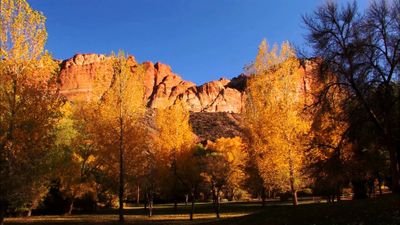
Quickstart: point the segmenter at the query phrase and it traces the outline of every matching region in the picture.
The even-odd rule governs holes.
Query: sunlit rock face
[[[231,80],[221,78],[198,86],[191,82],[183,80],[180,76],[172,72],[171,67],[162,63],[142,62],[145,72],[144,78],[145,94],[150,113],[148,116],[149,125],[153,123],[155,109],[165,108],[174,104],[178,101],[182,101],[186,103],[191,112],[190,121],[194,131],[198,137],[200,141],[212,140],[213,141],[221,137],[243,136],[242,118],[241,114],[245,108],[246,96],[245,92],[248,78],[246,75],[241,75]],[[110,57],[104,55],[94,54],[77,54],[72,58],[62,61],[60,75],[61,93],[72,101],[82,98],[88,98],[92,92],[95,79],[100,76],[104,79],[106,84],[111,81],[112,73],[112,61]],[[299,72],[303,74],[303,84],[298,88],[306,94],[312,89],[314,89],[313,79],[314,70],[317,66],[314,60],[308,60],[299,65]],[[139,65],[133,56],[129,56],[129,64],[133,70]]]
[[[170,106],[174,104],[178,98],[179,95],[183,93],[189,88],[195,86],[194,83],[182,80],[182,78],[176,74],[172,72],[170,67],[164,64],[158,62],[150,69],[153,73],[146,74],[146,80],[149,79],[155,80],[154,81],[152,86],[146,86],[146,90],[150,91],[146,92],[151,94],[147,96],[148,100],[148,106],[152,108],[165,108]]]
[[[190,88],[178,97],[186,102],[193,112],[222,112],[241,113],[243,109],[244,97],[244,91],[230,86],[231,80],[221,78],[219,80],[206,83],[200,86],[195,86]]]
[[[221,79],[213,81],[197,86],[192,82],[183,80],[179,75],[173,73],[170,66],[160,63],[144,62],[145,74],[145,91],[148,107],[157,109],[169,107],[179,100],[186,102],[190,111],[195,112],[222,112],[239,113],[243,112],[245,94],[244,93],[247,77],[243,75],[231,80]],[[72,58],[62,61],[60,75],[61,93],[71,100],[84,97],[90,93],[93,88],[94,80],[100,74],[107,74],[106,79],[111,80],[112,68],[110,61],[110,57],[99,54],[77,54]],[[133,56],[129,56],[129,62],[132,68],[138,65]]]

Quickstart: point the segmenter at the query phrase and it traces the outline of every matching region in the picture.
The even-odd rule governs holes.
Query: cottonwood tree
[[[244,173],[244,169],[247,157],[242,140],[239,136],[234,138],[220,138],[215,141],[215,143],[211,143],[203,152],[202,160],[203,159],[202,165],[203,163],[202,175],[204,179],[210,186],[211,192],[212,192],[214,208],[217,218],[220,218],[220,204],[221,194],[225,189],[226,196],[232,200],[236,190],[240,188],[241,184],[245,177]]]
[[[267,193],[266,189],[263,183],[263,180],[260,174],[257,163],[253,160],[256,156],[255,152],[251,148],[247,148],[247,151],[249,160],[247,160],[245,169],[245,173],[246,175],[244,183],[245,190],[254,197],[260,198],[262,206],[264,207],[266,202],[267,197],[271,197],[273,193],[271,192]]]
[[[196,196],[199,190],[200,186],[203,181],[201,174],[202,165],[201,154],[200,149],[196,146],[192,146],[192,148],[185,151],[181,153],[177,164],[179,181],[183,184],[184,189],[186,193],[186,203],[190,197],[191,205],[189,216],[189,220],[193,220],[195,207]]]
[[[153,214],[153,205],[154,195],[160,182],[159,171],[161,169],[158,164],[160,163],[157,153],[157,151],[154,146],[154,133],[148,132],[148,130],[142,133],[147,135],[144,139],[146,141],[144,146],[143,144],[142,150],[140,156],[141,163],[140,164],[139,170],[136,174],[137,174],[137,178],[134,183],[135,183],[136,190],[133,190],[134,193],[135,191],[137,204],[139,204],[140,192],[141,189],[144,197],[144,208],[148,210],[150,218]]]
[[[206,148],[202,155],[202,175],[204,180],[209,186],[211,190],[213,205],[215,213],[217,218],[220,218],[220,202],[222,189],[225,187],[228,182],[228,177],[225,175],[229,173],[229,170],[227,158],[223,157],[223,155],[217,152],[213,149]]]
[[[365,12],[359,12],[356,1],[340,7],[337,3],[330,1],[320,7],[312,14],[304,16],[303,20],[307,30],[307,39],[314,51],[313,55],[322,59],[323,63],[321,73],[322,77],[327,74],[331,73],[337,78],[332,82],[326,84],[325,89],[331,89],[339,86],[349,92],[348,105],[353,105],[348,110],[347,115],[367,115],[369,119],[363,122],[372,125],[364,125],[374,129],[379,138],[379,142],[384,144],[389,154],[392,182],[392,191],[400,192],[399,177],[400,146],[399,133],[399,107],[400,103],[399,96],[400,30],[400,1],[396,0],[392,1],[380,1],[372,1]],[[350,122],[351,126],[358,127],[359,123]]]
[[[45,27],[45,18],[41,13],[30,8],[29,4],[23,0],[1,0],[0,5],[0,101],[0,224],[3,224],[4,217],[8,206],[15,207],[31,207],[38,203],[45,190],[44,183],[50,167],[47,163],[51,161],[51,151],[54,138],[53,129],[59,117],[59,108],[62,103],[58,94],[55,77],[57,65],[44,50],[47,34]]]
[[[131,146],[131,150],[126,153],[126,171],[127,177],[126,181],[127,189],[127,195],[133,196],[137,197],[138,193],[137,187],[141,185],[145,187],[145,194],[152,198],[154,194],[157,183],[156,182],[157,177],[156,174],[156,168],[154,152],[152,147],[153,145],[153,138],[146,123],[142,119],[135,125],[133,133],[131,134],[135,134],[135,139],[129,140],[129,145]],[[149,209],[149,216],[152,216],[152,206],[150,211]]]
[[[84,105],[73,105],[68,102],[61,108],[62,117],[58,122],[56,128],[56,136],[55,145],[57,149],[57,160],[55,160],[55,168],[54,180],[59,181],[59,190],[69,202],[69,207],[67,213],[71,216],[75,200],[91,192],[95,193],[95,183],[93,171],[95,170],[97,165],[95,163],[96,150],[95,145],[87,129],[87,125],[89,122],[91,110]]]
[[[307,100],[307,96],[304,90],[304,80],[299,69],[300,63],[296,57],[295,53],[288,43],[283,43],[279,53],[276,45],[270,52],[264,39],[259,48],[259,52],[254,63],[253,67],[255,74],[250,77],[248,84],[248,99],[246,107],[245,121],[251,141],[250,146],[257,154],[256,158],[259,171],[264,181],[266,188],[272,190],[291,191],[293,199],[293,204],[297,206],[297,191],[305,184],[304,163],[306,136],[309,130],[310,124],[308,116],[303,110]]]
[[[159,166],[165,168],[164,173],[166,178],[169,176],[172,180],[172,189],[174,201],[174,209],[177,209],[178,193],[178,185],[181,184],[178,165],[179,165],[181,158],[179,158],[191,150],[195,142],[195,136],[189,123],[189,112],[183,102],[177,101],[175,104],[168,108],[164,109],[158,109],[156,112],[155,125],[156,123],[157,135],[156,142],[157,154],[160,161]]]
[[[229,172],[223,175],[227,177],[227,182],[224,188],[225,195],[229,200],[233,200],[240,189],[245,178],[245,166],[248,159],[248,156],[245,150],[245,145],[240,137],[236,137],[232,138],[220,138],[218,139],[207,147],[214,150],[220,154],[226,159]]]
[[[125,57],[123,53],[119,53],[118,56],[114,56],[111,61],[113,69],[111,82],[104,87],[102,82],[98,86],[97,90],[104,90],[104,92],[97,91],[101,96],[95,96],[92,101],[99,100],[96,102],[92,103],[94,112],[89,130],[93,137],[98,153],[96,160],[101,164],[105,173],[109,173],[109,177],[115,177],[115,171],[118,171],[118,186],[119,208],[119,222],[124,223],[124,211],[123,207],[125,196],[126,184],[128,163],[134,165],[137,162],[130,157],[140,152],[140,143],[143,136],[137,132],[142,130],[137,128],[141,126],[140,122],[144,115],[145,111],[143,69],[140,65],[132,65],[130,61]]]

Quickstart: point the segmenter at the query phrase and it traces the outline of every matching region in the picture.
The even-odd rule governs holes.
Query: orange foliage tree
[[[180,173],[185,172],[180,169],[182,161],[181,161],[188,152],[192,150],[195,142],[195,136],[189,123],[189,112],[183,102],[178,101],[171,107],[164,109],[158,109],[156,113],[155,123],[157,132],[157,137],[155,141],[155,147],[157,150],[157,157],[159,161],[160,172],[164,174],[164,177],[171,182],[165,182],[165,185],[171,186],[174,200],[174,208],[177,209],[178,185],[182,183],[182,176]]]
[[[248,97],[245,115],[245,120],[250,140],[249,145],[252,150],[256,152],[257,166],[264,181],[264,184],[267,190],[275,190],[281,192],[291,191],[293,199],[293,204],[297,206],[297,192],[307,181],[304,171],[305,161],[305,149],[307,141],[306,135],[309,131],[310,125],[310,120],[303,110],[307,99],[302,87],[304,81],[302,75],[299,70],[300,62],[296,57],[294,51],[288,43],[283,43],[279,53],[276,45],[270,52],[265,39],[260,45],[258,54],[253,65],[254,75],[251,76],[248,83]]]
[[[101,78],[108,75],[104,75],[96,80],[94,95],[89,104],[94,112],[89,125],[89,131],[92,135],[94,141],[98,152],[96,157],[97,163],[101,164],[100,169],[112,178],[116,177],[114,172],[118,170],[119,219],[120,223],[124,221],[124,214],[123,205],[126,197],[125,193],[127,186],[125,181],[133,174],[127,174],[128,170],[133,171],[132,167],[139,166],[136,156],[141,154],[142,146],[145,139],[140,128],[142,126],[141,122],[145,112],[143,69],[140,65],[132,65],[130,61],[125,57],[123,53],[119,53],[119,55],[112,57],[112,66],[113,66],[111,83],[104,82]]]
[[[68,102],[61,108],[62,117],[58,122],[56,128],[56,136],[55,145],[57,149],[57,156],[55,161],[54,180],[59,182],[59,189],[66,199],[69,200],[69,208],[67,213],[71,215],[73,208],[75,199],[91,193],[96,193],[95,186],[96,188],[93,172],[96,169],[95,158],[97,152],[93,141],[88,130],[87,130],[91,112],[89,108],[84,105],[73,105]]]
[[[240,137],[236,137],[232,138],[220,138],[215,141],[215,143],[211,143],[203,153],[203,164],[202,175],[204,179],[210,186],[213,197],[214,208],[218,219],[220,216],[220,202],[221,194],[224,190],[227,197],[232,200],[236,191],[240,188],[241,184],[245,177],[244,170],[247,159],[247,155],[245,151],[245,147]]]
[[[45,27],[45,18],[41,13],[30,8],[29,4],[23,0],[1,0],[0,9],[0,120],[0,224],[3,224],[4,214],[8,206],[14,208],[31,208],[35,206],[46,191],[44,183],[51,167],[47,162],[51,162],[54,127],[60,115],[59,108],[62,103],[59,97],[56,85],[56,73],[57,65],[44,50],[47,34]]]

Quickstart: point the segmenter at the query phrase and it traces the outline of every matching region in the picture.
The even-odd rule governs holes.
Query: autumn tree
[[[147,135],[142,138],[145,140],[140,156],[140,166],[135,169],[139,170],[136,173],[136,178],[134,182],[134,187],[137,189],[131,192],[135,192],[137,204],[141,203],[140,202],[140,189],[143,194],[144,198],[144,208],[148,210],[150,218],[153,214],[153,201],[156,190],[159,185],[160,181],[159,172],[163,170],[163,168],[159,166],[159,162],[158,152],[154,144],[156,138],[155,133],[148,130],[148,129],[140,133]],[[143,128],[148,128],[148,125]]]
[[[220,218],[220,205],[222,189],[227,185],[228,181],[228,177],[225,175],[229,173],[229,168],[227,159],[221,154],[215,150],[210,148],[206,148],[202,155],[202,175],[204,180],[209,186],[211,191],[214,210],[217,218]]]
[[[319,7],[311,14],[305,16],[303,20],[307,30],[307,39],[313,50],[313,56],[321,58],[322,62],[321,78],[331,73],[337,78],[326,84],[324,89],[345,90],[349,93],[346,104],[352,107],[346,108],[350,125],[360,132],[353,137],[362,136],[362,130],[358,129],[361,121],[365,127],[369,127],[376,133],[375,146],[382,144],[389,154],[392,182],[392,190],[396,192],[400,190],[399,176],[400,144],[399,137],[399,102],[399,71],[400,21],[398,16],[400,12],[400,1],[377,0],[372,2],[364,12],[360,12],[355,1],[340,7],[337,3],[330,1]],[[360,120],[364,115],[368,115],[366,120]],[[355,116],[359,118],[354,120]]]
[[[135,135],[135,139],[129,141],[129,145],[131,146],[131,150],[126,152],[126,171],[127,177],[126,181],[127,191],[127,196],[138,196],[138,187],[140,186],[144,187],[144,194],[153,196],[157,184],[156,179],[157,179],[156,172],[157,167],[154,154],[153,143],[153,139],[152,135],[149,131],[148,124],[145,123],[145,120],[141,119],[134,128],[135,130],[131,132]],[[150,217],[152,212],[149,212]]]
[[[90,192],[95,192],[95,183],[93,171],[96,169],[95,158],[97,154],[94,142],[88,130],[88,124],[90,121],[92,111],[87,106],[80,104],[76,105],[66,102],[61,109],[62,117],[58,122],[56,128],[56,135],[55,146],[57,149],[57,160],[55,160],[55,168],[54,180],[58,181],[60,191],[69,202],[68,215],[72,214],[74,203],[76,199],[82,197]]]
[[[312,91],[316,101],[308,108],[313,111],[312,131],[310,133],[310,147],[307,152],[307,160],[308,168],[313,180],[313,190],[315,194],[326,196],[329,202],[334,201],[335,196],[339,200],[344,186],[348,183],[350,178],[349,169],[349,164],[355,163],[351,161],[352,149],[352,143],[348,136],[349,130],[349,123],[347,120],[345,100],[349,95],[345,89],[338,90],[339,86],[335,87],[330,90],[325,89],[325,83],[332,82],[335,77],[331,74],[330,78],[325,80],[320,80],[317,76],[313,78],[317,80]],[[318,74],[319,66],[318,62],[313,62],[313,74]]]
[[[54,139],[53,130],[59,116],[59,107],[62,103],[59,98],[55,79],[57,64],[43,51],[47,36],[45,26],[45,18],[41,13],[30,8],[29,4],[23,0],[1,0],[0,7],[0,81],[0,199],[0,224],[2,224],[7,207],[31,207],[37,204],[45,192],[44,183],[50,167],[47,162],[51,161],[51,150]]]
[[[245,147],[240,137],[236,137],[232,138],[220,138],[215,141],[215,143],[211,143],[203,152],[203,164],[202,175],[207,183],[209,184],[213,197],[214,208],[218,219],[220,216],[220,201],[222,192],[225,191],[226,196],[230,199],[233,199],[235,193],[241,186],[241,184],[245,177],[244,173],[244,169],[247,158],[247,155],[244,148]]]
[[[216,142],[211,144],[207,147],[214,150],[225,158],[228,164],[227,165],[229,172],[228,174],[224,174],[227,178],[227,182],[224,188],[225,194],[228,199],[233,200],[240,189],[245,178],[244,170],[246,163],[248,159],[247,153],[245,150],[245,145],[240,137],[236,137],[232,138],[220,138],[215,141]]]
[[[277,45],[269,52],[266,41],[264,40],[260,45],[258,54],[253,65],[254,75],[251,76],[248,83],[248,98],[246,108],[245,120],[250,137],[250,146],[257,154],[256,160],[266,188],[272,190],[278,190],[282,192],[291,191],[293,199],[293,204],[297,206],[297,191],[305,184],[304,163],[306,134],[309,130],[309,120],[307,115],[303,110],[307,101],[302,74],[299,69],[300,63],[293,50],[288,43],[283,43],[279,53]]]
[[[263,180],[260,174],[257,163],[254,159],[256,154],[255,153],[255,152],[251,150],[253,149],[247,148],[247,152],[249,156],[249,160],[247,160],[245,168],[245,174],[246,174],[244,183],[245,183],[244,187],[246,191],[254,197],[259,198],[261,199],[261,203],[263,207],[265,206],[267,197],[271,197],[272,192],[268,193],[267,192],[265,187],[263,183]]]
[[[131,165],[134,166],[137,161],[133,160],[133,156],[141,151],[140,144],[142,137],[139,133],[140,122],[145,112],[143,73],[143,68],[139,65],[134,65],[125,57],[123,53],[119,53],[118,56],[114,56],[111,63],[113,67],[111,83],[104,85],[99,78],[99,82],[96,86],[98,96],[94,96],[91,104],[94,111],[94,115],[89,128],[94,140],[96,147],[99,152],[96,160],[102,165],[103,170],[107,173],[111,173],[109,177],[115,177],[114,171],[118,171],[119,222],[124,223],[124,214],[123,205],[125,197],[127,174],[127,170]],[[127,164],[129,157],[129,166]]]
[[[166,176],[170,175],[174,202],[174,208],[177,209],[178,193],[178,185],[183,183],[180,180],[180,170],[178,167],[180,164],[181,157],[191,150],[194,145],[195,140],[195,136],[192,131],[189,121],[189,112],[183,102],[177,101],[175,104],[168,108],[164,109],[157,109],[155,121],[157,132],[156,147],[158,151],[158,156],[160,160],[159,166],[163,167],[167,171],[164,171]]]
[[[181,153],[177,164],[179,181],[183,184],[184,190],[187,194],[186,195],[186,202],[190,197],[191,205],[189,219],[193,220],[194,216],[195,204],[196,200],[196,196],[203,181],[201,174],[202,169],[201,150],[198,146],[191,146],[193,147]]]

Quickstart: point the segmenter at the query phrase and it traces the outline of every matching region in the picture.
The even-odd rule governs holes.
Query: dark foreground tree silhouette
[[[399,132],[400,122],[399,114],[400,110],[399,78],[400,52],[400,0],[391,1],[380,0],[373,1],[364,13],[360,13],[355,1],[340,8],[337,3],[330,1],[315,10],[313,14],[304,16],[303,20],[308,32],[307,39],[314,50],[314,57],[322,57],[321,75],[324,76],[331,73],[338,78],[326,85],[326,92],[334,90],[345,90],[349,93],[348,104],[352,106],[347,108],[348,118],[352,118],[360,112],[368,116],[368,120],[362,122],[372,125],[378,135],[374,140],[385,146],[389,154],[392,180],[392,191],[400,192],[399,178],[400,146]],[[356,120],[349,126],[359,127],[360,120]]]

